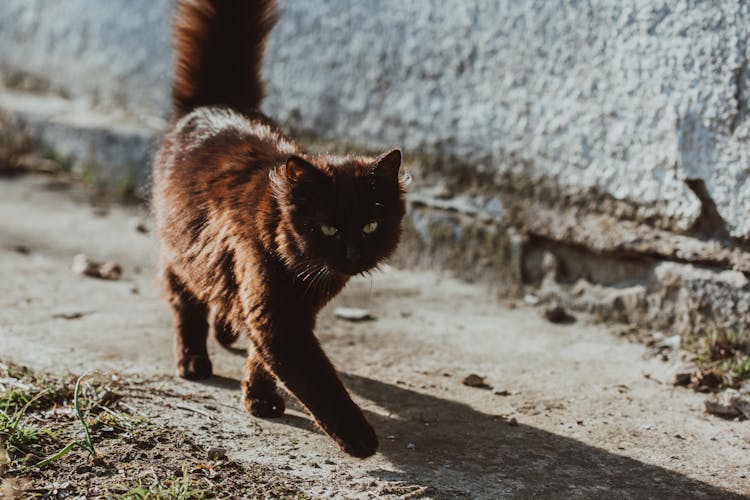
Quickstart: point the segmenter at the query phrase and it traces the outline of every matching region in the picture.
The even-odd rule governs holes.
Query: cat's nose
[[[360,259],[361,255],[357,248],[351,244],[347,242],[345,257],[347,262],[354,262]]]

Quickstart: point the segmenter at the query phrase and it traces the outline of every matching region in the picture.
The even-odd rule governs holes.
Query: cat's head
[[[401,225],[405,210],[405,191],[409,181],[408,175],[400,173],[401,151],[393,150],[376,158],[319,156],[304,158],[294,155],[271,173],[273,188],[282,213],[282,220],[277,232],[280,252],[288,261],[301,268],[307,263],[321,265],[340,274],[353,275],[372,269],[395,250],[401,234]]]

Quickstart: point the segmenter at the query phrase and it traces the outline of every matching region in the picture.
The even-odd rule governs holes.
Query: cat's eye
[[[376,230],[378,226],[377,222],[374,221],[367,224],[363,227],[363,232],[367,234],[371,234],[372,233]]]
[[[338,229],[332,226],[327,225],[323,224],[321,227],[321,231],[324,235],[329,236],[334,236],[338,231]]]

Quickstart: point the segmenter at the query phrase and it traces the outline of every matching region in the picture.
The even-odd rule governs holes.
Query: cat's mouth
[[[377,267],[374,265],[369,265],[359,262],[361,263],[344,263],[338,264],[334,266],[329,266],[329,268],[338,273],[344,276],[349,277],[353,277],[359,275],[364,275],[368,274]]]

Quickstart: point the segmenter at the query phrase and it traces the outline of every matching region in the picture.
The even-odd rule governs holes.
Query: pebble
[[[225,449],[220,447],[210,447],[207,453],[208,459],[217,461],[221,460],[226,460],[227,458]]]
[[[533,306],[539,304],[540,300],[540,298],[536,295],[531,293],[524,295],[524,302],[529,305]]]
[[[673,381],[673,385],[678,386],[687,386],[690,384],[693,371],[686,371],[684,372],[679,372],[675,374]]]
[[[725,418],[732,418],[742,416],[746,418],[750,418],[750,399],[742,396],[740,392],[734,389],[727,389],[715,399],[710,399],[705,401],[705,408],[708,413]]]
[[[559,304],[553,304],[543,310],[543,317],[550,322],[558,324],[561,323],[573,322],[576,319],[571,315],[570,315],[564,307]]]
[[[416,445],[412,443],[408,443],[406,447],[408,449],[412,449],[410,450],[416,449]]]
[[[462,380],[462,384],[471,387],[490,390],[493,388],[485,382],[485,377],[473,373],[468,375]]]
[[[17,253],[24,255],[28,255],[31,253],[31,249],[28,247],[24,245],[17,245],[13,247],[11,249]]]
[[[508,425],[511,426],[517,426],[519,425],[517,419],[514,417],[513,417],[508,421]]]
[[[359,308],[339,307],[334,310],[334,314],[337,318],[353,322],[368,321],[376,319],[368,310]]]
[[[74,273],[102,279],[115,280],[121,279],[122,275],[122,267],[118,264],[112,261],[98,262],[91,259],[84,254],[78,254],[73,258],[70,269]]]
[[[97,395],[98,403],[103,406],[108,406],[115,402],[119,399],[119,396],[113,392],[109,390],[103,390]]]
[[[149,232],[149,228],[146,222],[138,217],[131,219],[130,224],[133,229],[138,232],[145,234]]]
[[[671,349],[675,351],[679,349],[681,345],[681,335],[674,335],[669,337],[668,337],[663,341],[662,345]]]

